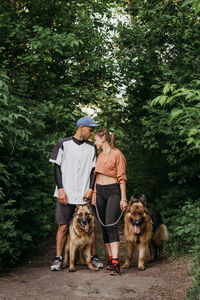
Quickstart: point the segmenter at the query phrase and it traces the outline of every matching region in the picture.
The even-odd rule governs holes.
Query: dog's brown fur
[[[127,253],[125,262],[122,268],[126,268],[130,267],[133,253],[137,245],[139,252],[138,266],[138,270],[145,270],[145,257],[149,248],[151,254],[150,261],[160,258],[163,254],[163,243],[167,238],[167,227],[163,224],[162,219],[159,213],[156,213],[146,208],[146,199],[144,195],[138,200],[132,197],[127,210],[125,214],[124,221],[124,233],[126,241],[126,247]]]
[[[68,249],[70,254],[69,267],[69,272],[73,272],[76,271],[75,265],[75,259],[76,251],[78,251],[81,264],[85,264],[82,254],[83,253],[85,257],[86,262],[90,270],[99,270],[91,264],[91,249],[92,241],[94,237],[94,217],[91,209],[89,204],[86,205],[77,205],[73,218],[72,222],[69,229],[69,234],[67,237],[65,248],[65,253],[63,263],[63,267],[66,267],[68,259]]]

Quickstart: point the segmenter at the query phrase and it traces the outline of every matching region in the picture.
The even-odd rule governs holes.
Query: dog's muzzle
[[[79,224],[80,224],[82,229],[84,230],[82,231],[89,232],[89,220],[85,219],[81,219],[80,221],[79,219]]]
[[[144,221],[143,218],[139,220],[135,220],[131,217],[130,216],[130,220],[132,224],[134,227],[134,232],[136,235],[140,235],[141,234],[141,230],[140,226],[142,225]]]

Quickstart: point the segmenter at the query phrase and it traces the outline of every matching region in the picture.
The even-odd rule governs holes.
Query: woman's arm
[[[120,184],[121,195],[120,208],[123,210],[125,210],[127,207],[126,190],[126,181],[121,181]]]

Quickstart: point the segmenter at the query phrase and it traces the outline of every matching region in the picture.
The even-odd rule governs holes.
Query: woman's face
[[[103,144],[104,140],[104,137],[100,137],[99,135],[95,135],[94,140],[94,144],[96,145],[97,149],[102,149]]]

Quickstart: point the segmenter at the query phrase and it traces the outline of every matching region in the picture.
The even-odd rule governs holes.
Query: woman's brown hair
[[[110,132],[106,129],[101,129],[99,130],[94,134],[99,136],[102,137],[104,136],[106,141],[111,145],[109,146],[113,149],[117,147],[116,146],[115,133],[114,132]]]

